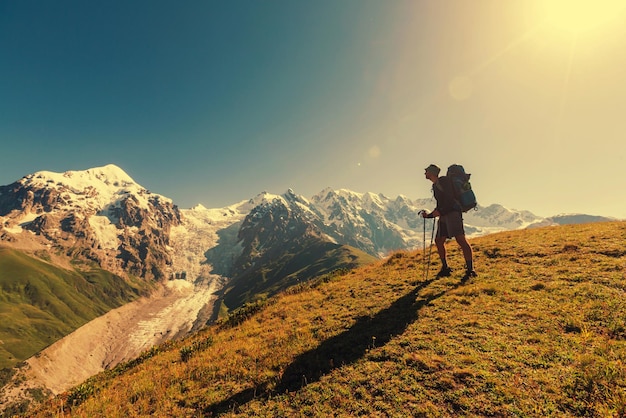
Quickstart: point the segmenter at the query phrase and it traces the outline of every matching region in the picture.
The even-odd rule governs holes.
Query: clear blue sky
[[[80,170],[112,163],[118,165],[143,186],[173,199],[183,209],[201,203],[208,207],[222,207],[267,191],[279,194],[290,188],[307,198],[327,187],[415,198],[431,195],[422,171],[430,162],[444,166],[461,162],[473,175],[473,184],[481,204],[497,203],[547,216],[565,212],[578,212],[626,218],[626,116],[626,29],[624,8],[615,1],[586,2],[579,10],[562,0],[555,0],[553,10],[531,0],[382,0],[72,1],[0,0],[0,184],[8,184],[34,171]]]

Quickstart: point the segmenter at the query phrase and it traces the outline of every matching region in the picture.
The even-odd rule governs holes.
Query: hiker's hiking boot
[[[465,275],[462,277],[461,282],[465,282],[471,278],[476,277],[477,277],[477,273],[473,270],[466,270]]]
[[[448,277],[451,275],[452,269],[449,267],[442,267],[440,271],[437,273],[436,277],[439,278],[444,277]]]

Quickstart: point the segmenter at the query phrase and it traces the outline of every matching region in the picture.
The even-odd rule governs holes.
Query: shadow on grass
[[[351,364],[362,358],[369,349],[381,346],[390,341],[393,336],[403,333],[407,327],[417,319],[420,309],[446,293],[449,289],[416,301],[419,292],[432,283],[434,278],[419,284],[410,292],[399,298],[387,308],[372,316],[362,317],[348,330],[324,341],[317,347],[301,354],[285,369],[281,379],[272,391],[268,390],[268,382],[264,382],[254,387],[240,392],[220,402],[207,406],[203,412],[211,416],[234,410],[238,407],[254,399],[266,399],[273,394],[296,391],[309,384],[318,381],[321,377],[342,366]]]

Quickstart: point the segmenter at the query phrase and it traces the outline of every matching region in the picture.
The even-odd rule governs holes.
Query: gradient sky
[[[0,184],[9,184],[34,171],[82,170],[111,163],[118,165],[142,185],[186,208],[200,203],[208,207],[223,207],[266,191],[278,194],[290,188],[308,198],[327,187],[413,198],[430,197],[430,183],[422,177],[426,165],[462,163],[470,173],[480,205],[495,203],[548,216],[564,212],[626,217],[626,12],[619,2],[592,1],[572,15],[572,7],[544,8],[544,0],[291,0],[165,1],[161,0],[77,1],[0,0]]]

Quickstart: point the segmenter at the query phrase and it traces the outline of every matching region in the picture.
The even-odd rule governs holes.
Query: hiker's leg
[[[444,236],[440,236],[435,239],[436,244],[438,253],[442,262],[442,266],[441,270],[437,273],[436,277],[438,278],[445,277],[449,277],[451,274],[451,270],[447,263],[446,253],[445,242],[447,238]]]
[[[435,242],[440,259],[444,268],[448,267],[447,262],[447,257],[445,245],[446,238],[444,237],[438,236],[435,238]]]
[[[473,271],[473,256],[472,249],[464,234],[455,236],[455,239],[459,245],[463,253],[464,259],[465,259],[466,267],[468,271]]]
[[[435,242],[438,254],[442,263],[442,269],[448,269],[446,249],[445,246],[445,242],[448,236],[449,236],[447,228],[446,217],[444,216],[440,216],[437,225],[437,233],[435,238]]]
[[[437,278],[446,277],[450,276],[452,270],[448,267],[447,258],[445,243],[448,237],[447,226],[446,227],[445,217],[440,217],[439,219],[437,233],[435,240],[436,248],[442,264],[442,268],[437,274]]]

